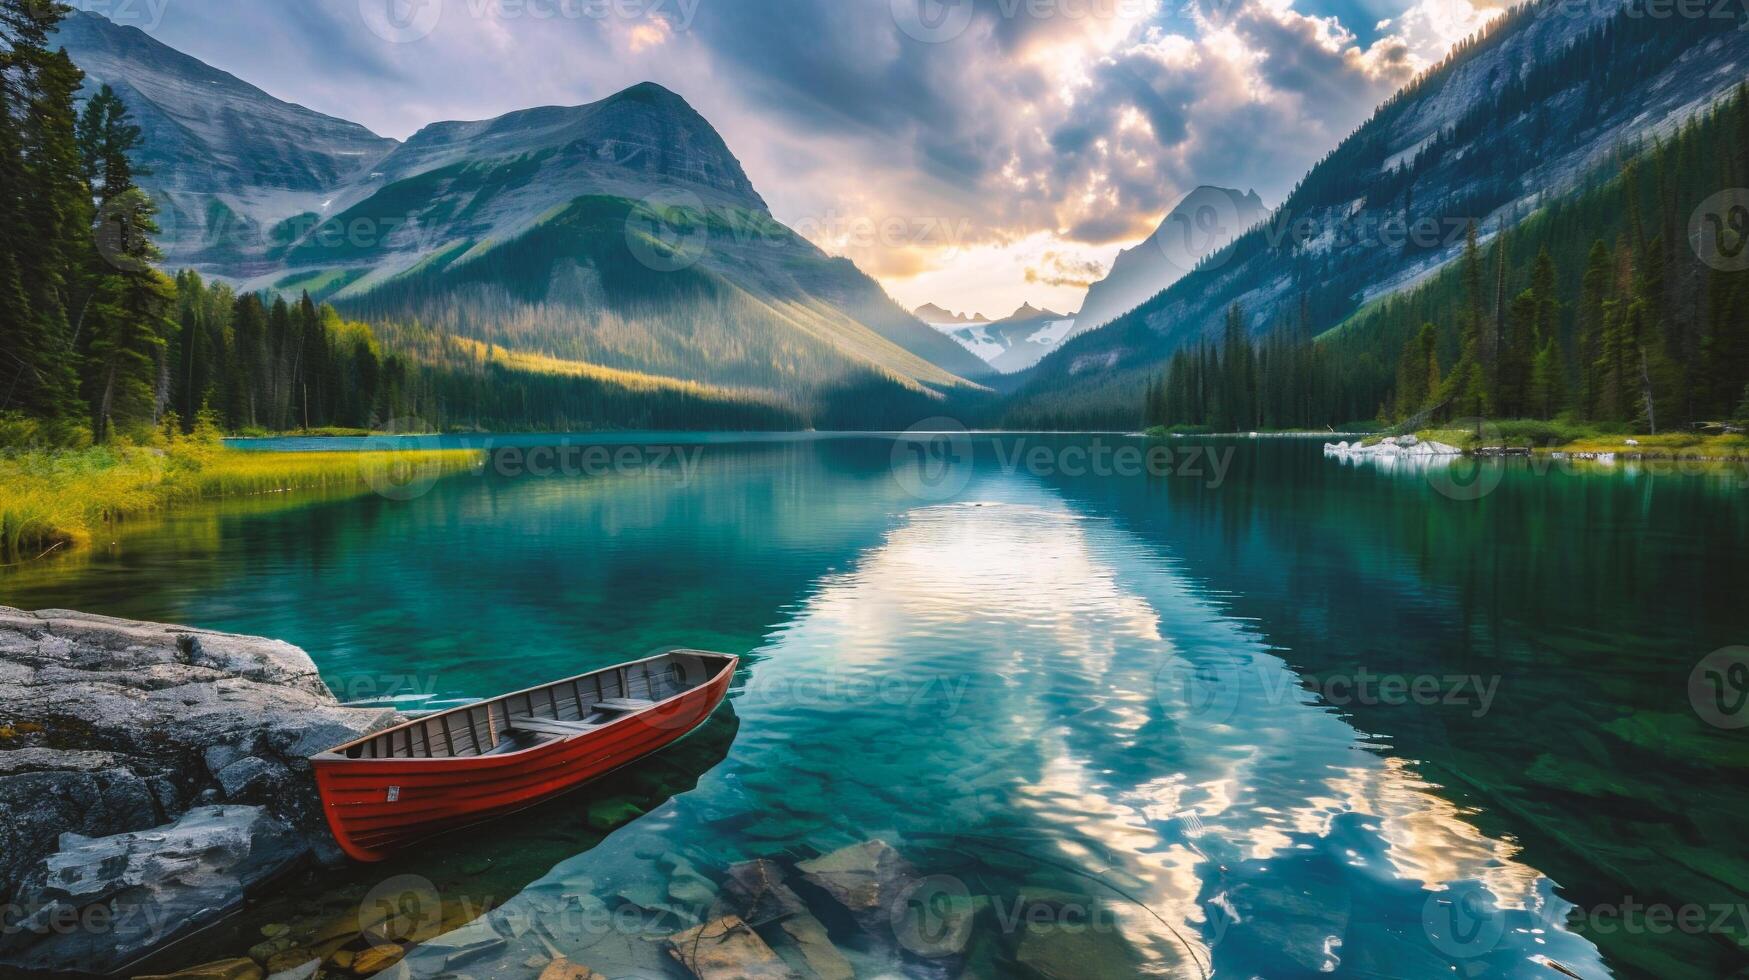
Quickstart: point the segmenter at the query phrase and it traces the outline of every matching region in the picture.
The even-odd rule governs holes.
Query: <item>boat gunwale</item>
[[[684,648],[676,648],[653,656],[617,664],[521,689],[408,720],[337,745],[308,757],[310,763],[376,764],[380,763],[463,764],[465,768],[485,768],[583,738],[600,734],[624,722],[641,717],[708,687],[726,674],[732,675],[741,660],[739,655]],[[639,710],[625,714],[590,730],[544,740],[526,748],[509,752],[461,756],[409,757],[392,756],[367,758],[344,755],[345,749],[448,715],[466,712],[486,706],[489,714],[490,706],[498,702],[621,669],[659,661],[677,654],[688,654],[723,660],[723,665],[698,684]]]

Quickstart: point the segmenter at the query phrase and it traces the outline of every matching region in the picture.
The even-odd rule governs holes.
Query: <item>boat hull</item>
[[[682,738],[707,720],[725,697],[733,674],[732,665],[703,685],[589,733],[572,736],[512,754],[448,758],[399,758],[361,759],[322,755],[311,760],[328,825],[342,850],[357,861],[376,862],[417,841],[521,810],[558,796],[641,759]]]

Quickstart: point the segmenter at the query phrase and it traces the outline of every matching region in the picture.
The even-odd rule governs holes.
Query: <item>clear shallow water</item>
[[[769,856],[785,864],[879,837],[914,864],[924,911],[988,895],[958,957],[916,929],[884,941],[804,892],[862,974],[990,975],[1072,968],[1076,976],[1551,976],[1545,956],[1583,976],[1725,976],[1748,962],[1714,911],[1749,901],[1740,816],[1749,800],[1747,734],[1705,725],[1689,700],[1688,678],[1703,655],[1749,636],[1748,512],[1741,474],[1566,473],[1507,466],[1482,500],[1450,500],[1421,473],[1334,464],[1305,440],[1240,441],[1220,481],[1206,459],[1172,476],[1064,476],[1093,437],[978,439],[972,463],[946,469],[883,438],[687,442],[693,467],[649,463],[614,473],[451,477],[419,497],[247,501],[194,510],[121,531],[113,548],[0,578],[0,602],[28,607],[62,606],[277,636],[306,647],[342,696],[419,706],[477,697],[682,644],[750,653],[730,706],[711,725],[647,766],[505,823],[453,837],[390,864],[292,883],[233,930],[181,955],[235,953],[262,922],[353,913],[368,892],[407,874],[430,883],[451,926],[483,907],[524,926],[484,972],[518,975],[548,943],[609,975],[660,975],[672,962],[644,936],[673,929],[660,910],[689,911],[683,857],[711,889],[734,862]],[[1705,928],[1661,930],[1623,903],[1706,909]],[[630,928],[601,929],[566,913],[593,907],[657,910]],[[1043,446],[1053,466],[1012,465]]]

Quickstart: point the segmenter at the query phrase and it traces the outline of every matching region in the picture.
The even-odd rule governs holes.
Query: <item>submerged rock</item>
[[[668,937],[667,945],[671,955],[701,980],[786,980],[793,975],[780,957],[747,925],[737,917],[729,916]]]
[[[1085,924],[1027,923],[1014,956],[1025,974],[1043,980],[1126,980],[1140,975],[1141,959],[1116,930],[1089,927]]]
[[[699,872],[695,865],[685,857],[674,853],[665,853],[657,863],[670,873],[667,891],[670,903],[681,908],[701,911],[710,906],[717,893],[716,885]]]
[[[797,867],[807,881],[821,888],[861,919],[873,916],[886,916],[888,907],[914,876],[912,867],[890,844],[878,839],[844,848],[818,858],[798,863]]]
[[[259,980],[264,975],[261,967],[249,958],[238,958],[209,963],[193,967],[171,974],[137,976],[134,980]]]
[[[799,973],[825,980],[853,980],[855,974],[851,964],[830,940],[826,927],[815,917],[804,913],[784,919],[778,927],[790,939],[790,946],[801,960]]]
[[[372,945],[354,955],[351,967],[353,972],[362,975],[368,975],[378,973],[399,962],[405,954],[405,948],[394,944]]]
[[[0,936],[0,967],[88,970],[130,962],[195,923],[209,922],[240,903],[250,888],[306,857],[337,858],[308,769],[306,756],[398,721],[392,710],[344,708],[324,685],[307,653],[280,641],[54,610],[31,613],[0,605],[0,813],[0,899],[33,916],[71,907],[86,915],[110,915],[116,925],[73,935],[17,929]]]
[[[730,866],[728,877],[713,908],[713,916],[732,914],[755,926],[762,926],[768,922],[806,912],[806,904],[785,882],[785,873],[780,865],[768,859],[763,858]]]
[[[536,980],[608,980],[604,976],[581,964],[560,955],[544,967]]]

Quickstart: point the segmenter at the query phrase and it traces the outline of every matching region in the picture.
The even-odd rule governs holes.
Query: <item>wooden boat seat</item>
[[[511,730],[533,732],[542,734],[567,736],[592,732],[602,725],[551,719],[538,719],[531,716],[511,716],[509,719]]]
[[[597,709],[619,712],[632,712],[639,711],[653,706],[655,702],[647,699],[629,698],[612,698],[596,702],[593,707]]]

